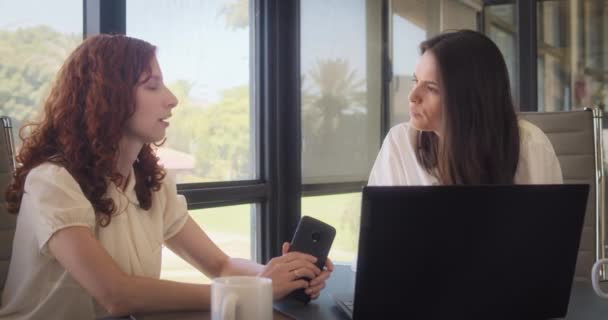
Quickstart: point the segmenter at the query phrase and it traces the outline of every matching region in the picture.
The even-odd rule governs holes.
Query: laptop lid
[[[509,186],[459,186],[367,187],[363,188],[361,221],[353,319],[364,319],[398,315],[402,319],[530,319],[540,319],[566,316],[589,189],[589,185],[513,185]]]

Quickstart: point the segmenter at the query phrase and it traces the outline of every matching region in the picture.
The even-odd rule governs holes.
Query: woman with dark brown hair
[[[414,83],[409,96],[410,122],[398,124],[391,129],[384,141],[369,178],[368,185],[425,185],[448,184],[469,185],[478,184],[547,184],[563,182],[561,169],[551,143],[542,131],[527,121],[517,119],[512,100],[507,67],[497,46],[483,34],[468,29],[441,34],[421,43],[421,57],[415,69]]]
[[[232,275],[255,275],[272,278],[274,299],[279,299],[295,289],[304,288],[313,299],[317,297],[333,267],[329,261],[324,271],[314,265],[315,257],[297,252],[287,253],[288,244],[283,245],[283,255],[273,259],[266,265],[229,257],[214,244],[188,214],[185,198],[177,194],[176,186],[160,165],[151,145],[163,140],[171,113],[178,101],[164,84],[161,71],[155,56],[155,47],[144,41],[119,35],[98,35],[87,39],[72,53],[61,69],[45,105],[43,119],[32,126],[17,157],[18,167],[7,193],[9,212],[18,213],[14,245],[8,277],[3,293],[0,316],[12,319],[88,319],[109,314],[116,316],[134,313],[173,310],[210,309],[210,286],[160,280],[161,248],[164,244],[209,277]]]

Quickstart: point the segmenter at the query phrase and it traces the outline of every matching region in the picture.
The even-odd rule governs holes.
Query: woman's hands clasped
[[[271,259],[257,276],[266,277],[272,279],[273,287],[273,295],[275,300],[280,299],[284,297],[291,292],[298,289],[304,288],[306,293],[313,299],[319,298],[320,292],[325,286],[325,282],[329,277],[334,268],[333,264],[329,258],[326,261],[324,270],[320,270],[314,263],[318,260],[314,256],[298,252],[288,252],[289,248],[289,243],[285,242],[282,247],[282,256]],[[306,278],[313,279],[309,281],[301,278]]]

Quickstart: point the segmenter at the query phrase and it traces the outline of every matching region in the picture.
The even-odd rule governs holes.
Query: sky
[[[157,46],[158,59],[164,74],[165,82],[169,84],[177,80],[186,80],[193,85],[191,96],[206,103],[213,103],[220,99],[222,90],[250,83],[250,28],[233,30],[226,25],[224,17],[219,13],[223,5],[233,0],[127,0],[127,35],[143,39]],[[345,58],[361,80],[366,77],[366,0],[302,0],[301,17],[301,67],[304,74],[314,66],[318,59]],[[83,0],[55,0],[51,1],[33,0],[0,0],[0,29],[8,30],[45,24],[62,33],[83,34]],[[425,36],[424,31],[397,16],[393,21],[393,27],[400,34],[408,34],[408,37],[394,37],[394,52],[399,56],[394,59],[395,74],[411,74],[418,54],[417,45]]]
[[[190,95],[209,102],[218,101],[221,90],[249,83],[250,66],[249,57],[249,28],[233,30],[226,25],[224,16],[219,14],[223,5],[232,2],[225,0],[182,0],[178,1],[168,0],[159,1],[141,0],[127,0],[127,35],[147,40],[158,47],[158,59],[167,83],[180,79],[190,81],[194,86]]]
[[[424,29],[420,28],[398,15],[394,15],[392,28],[393,28],[393,71],[395,75],[404,75],[409,76],[413,75],[415,67],[415,63],[420,55],[419,52],[419,44],[426,39],[426,32]]]
[[[21,0],[17,1],[11,0],[0,0],[0,29],[5,29],[13,30],[21,27],[28,27],[34,25],[46,25],[51,26],[56,30],[65,33],[75,33],[82,34],[83,26],[83,0],[54,0],[50,1],[36,0]]]

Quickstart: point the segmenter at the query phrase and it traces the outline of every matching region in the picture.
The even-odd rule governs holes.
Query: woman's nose
[[[168,91],[169,95],[168,103],[168,107],[172,108],[176,107],[179,102],[179,101],[175,95],[170,91]]]
[[[418,92],[417,87],[415,84],[410,91],[409,96],[408,94],[409,101],[415,103],[419,103],[421,100],[421,98]]]

